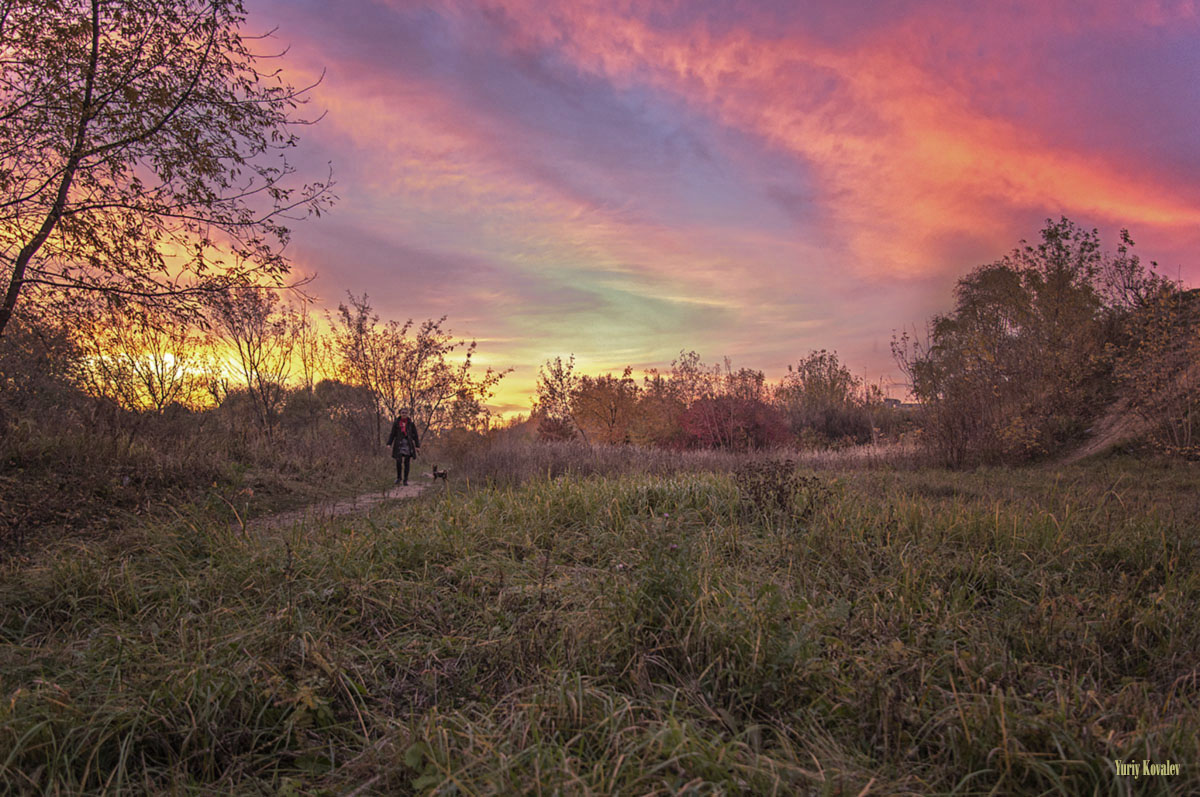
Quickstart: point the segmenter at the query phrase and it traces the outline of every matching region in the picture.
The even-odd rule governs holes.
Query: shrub
[[[733,473],[744,507],[754,515],[781,518],[797,523],[807,520],[815,510],[828,501],[832,494],[832,487],[819,477],[802,473],[794,460],[790,459],[747,461]]]

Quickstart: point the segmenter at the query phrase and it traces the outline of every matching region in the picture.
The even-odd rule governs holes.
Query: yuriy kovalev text
[[[1136,779],[1141,776],[1164,776],[1179,775],[1180,765],[1169,760],[1163,763],[1152,762],[1148,760],[1126,762],[1119,760],[1114,760],[1115,765],[1118,776],[1130,776]]]

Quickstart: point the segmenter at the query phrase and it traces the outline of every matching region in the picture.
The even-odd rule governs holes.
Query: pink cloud
[[[1168,233],[1196,228],[1200,215],[1195,199],[1168,185],[1125,173],[1119,164],[1055,148],[1014,123],[978,112],[969,98],[923,66],[923,50],[968,42],[984,28],[997,37],[1045,26],[1064,31],[1108,24],[1130,24],[1124,8],[1108,5],[1097,14],[1080,15],[1074,7],[1033,4],[1008,12],[983,11],[973,15],[923,13],[847,47],[831,45],[797,32],[770,39],[752,36],[738,28],[715,32],[701,21],[683,30],[659,30],[635,17],[613,14],[606,3],[576,3],[547,12],[541,4],[516,0],[500,3],[525,44],[560,45],[580,65],[622,82],[649,82],[677,93],[726,125],[747,130],[813,164],[822,176],[824,197],[847,238],[852,266],[867,274],[916,274],[935,266],[927,258],[929,241],[968,229],[997,243],[1011,237],[1012,213],[1068,211],[1101,221]],[[1195,19],[1194,3],[1143,3],[1134,14],[1152,24]],[[1010,69],[991,61],[987,82],[1003,85],[1033,71],[1027,66]],[[823,95],[819,86],[828,78],[838,82],[833,96]],[[1043,87],[1022,83],[1019,89],[1036,95]]]
[[[313,101],[330,112],[313,135],[336,159],[344,198],[330,224],[375,241],[360,265],[325,251],[305,261],[338,275],[338,285],[427,272],[454,275],[442,294],[381,297],[403,315],[450,313],[469,320],[469,333],[492,339],[498,361],[520,366],[528,381],[541,358],[573,350],[598,367],[669,361],[684,346],[771,370],[815,347],[839,348],[846,359],[874,375],[892,371],[886,344],[891,332],[945,306],[955,277],[1034,235],[1043,218],[1064,213],[1112,233],[1123,225],[1170,266],[1200,243],[1200,164],[1170,138],[1188,108],[1172,115],[1171,102],[1191,102],[1174,84],[1141,92],[1138,109],[1106,125],[1106,85],[1070,59],[1090,46],[1151,48],[1163,36],[1198,35],[1195,2],[1098,3],[1082,14],[1074,3],[820,3],[800,14],[792,3],[725,3],[579,0],[557,4],[518,0],[422,5],[394,0],[383,4],[346,3],[341,18],[322,25],[323,3],[297,22],[297,60],[330,70]],[[1137,120],[1165,108],[1154,142]],[[1128,107],[1137,92],[1116,85],[1112,108]]]

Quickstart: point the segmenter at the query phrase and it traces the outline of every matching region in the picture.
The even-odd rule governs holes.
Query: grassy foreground
[[[446,793],[899,793],[1100,794],[1200,792],[1200,479],[1195,469],[1110,464],[1062,471],[860,472],[791,481],[785,502],[729,475],[691,474],[554,480],[425,496],[370,519],[343,519],[324,528],[245,540],[221,524],[183,523],[100,543],[61,545],[0,576],[0,791],[17,793],[140,792],[305,794]],[[1113,759],[1179,763],[1174,777],[1119,777]]]

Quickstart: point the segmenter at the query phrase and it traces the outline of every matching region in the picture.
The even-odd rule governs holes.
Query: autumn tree
[[[382,436],[384,414],[393,417],[408,408],[420,427],[435,435],[450,428],[485,426],[489,415],[486,402],[492,397],[499,382],[509,372],[486,368],[481,373],[475,366],[476,342],[456,338],[443,326],[447,318],[431,319],[414,326],[413,322],[381,321],[365,294],[361,297],[349,296],[349,303],[339,304],[337,315],[333,316],[332,347],[337,366],[344,381],[367,390],[375,404],[378,436]]]
[[[404,343],[399,375],[399,392],[403,404],[414,411],[414,419],[424,423],[424,428],[435,434],[451,428],[478,428],[486,425],[489,413],[485,403],[492,397],[499,382],[512,369],[498,370],[488,367],[481,372],[474,365],[478,342],[455,338],[443,325],[447,319],[443,318],[421,322],[410,339]]]
[[[668,370],[661,372],[656,368],[644,371],[635,414],[629,421],[629,434],[632,442],[666,447],[683,448],[696,442],[684,427],[684,421],[688,408],[702,398],[713,395],[720,376],[719,368],[706,366],[695,351],[681,351],[679,357],[672,361]]]
[[[630,421],[630,434],[632,441],[639,444],[666,447],[683,447],[687,443],[681,423],[686,407],[669,375],[661,373],[655,368],[644,373],[636,409]]]
[[[205,370],[209,355],[207,335],[196,326],[169,315],[158,313],[131,314],[101,298],[90,306],[77,306],[75,319],[78,344],[81,352],[80,369],[83,384],[89,393],[131,413],[163,414],[171,405],[194,406],[205,394]]]
[[[357,386],[335,379],[322,379],[314,386],[313,399],[325,416],[339,429],[343,430],[359,449],[374,450],[379,440],[377,424],[377,404],[369,390],[361,386]]]
[[[1158,264],[1152,260],[1147,266],[1133,250],[1135,244],[1128,230],[1122,228],[1115,254],[1103,257],[1098,278],[1098,289],[1103,299],[1103,306],[1110,316],[1118,320],[1127,319],[1131,313],[1159,303],[1162,297],[1178,291],[1180,286],[1157,272]]]
[[[575,414],[574,398],[577,394],[581,379],[575,370],[575,359],[573,353],[565,362],[560,356],[546,361],[539,369],[535,390],[533,412],[539,419],[538,430],[539,438],[551,440],[569,440],[578,435],[587,443],[588,437]]]
[[[612,445],[630,442],[630,429],[638,404],[639,388],[632,376],[632,368],[627,366],[620,377],[607,374],[595,377],[585,375],[580,378],[570,399],[572,415],[581,427],[590,430],[589,439],[598,443]]]
[[[823,350],[814,351],[794,365],[790,365],[775,391],[775,401],[788,418],[792,433],[801,439],[807,438],[823,444],[849,438],[858,443],[864,443],[872,438],[873,421],[870,411],[881,402],[878,390],[870,391],[839,359],[836,353]]]
[[[284,217],[319,210],[328,199],[328,181],[298,185],[283,152],[296,144],[297,113],[304,95],[283,81],[274,65],[263,69],[262,41],[243,34],[244,8],[241,0],[8,0],[0,5],[0,292],[0,337],[29,289],[105,294],[178,314],[198,315],[203,297],[260,279],[281,283],[289,268],[281,251],[289,236]]]
[[[723,365],[710,370],[704,369],[695,359],[696,370],[689,364],[684,372],[688,381],[694,376],[707,373],[708,377],[696,382],[703,387],[692,394],[698,396],[690,403],[681,420],[684,431],[688,434],[692,445],[740,450],[765,448],[783,444],[787,438],[786,422],[770,401],[770,393],[763,371],[745,368],[733,370],[730,360],[726,358]]]
[[[40,417],[52,427],[64,408],[79,405],[81,396],[77,387],[84,358],[76,326],[67,326],[59,317],[36,312],[41,308],[27,302],[14,317],[8,334],[0,339],[0,438],[4,438],[12,421],[19,417]]]
[[[1200,460],[1200,290],[1183,291],[1163,283],[1155,296],[1146,298],[1128,318],[1129,343],[1118,356],[1115,372],[1121,388],[1118,407],[1140,417],[1148,430],[1149,442],[1162,453]]]
[[[213,313],[216,328],[225,344],[232,350],[236,373],[252,404],[258,424],[268,436],[272,436],[287,395],[287,383],[292,371],[300,321],[298,312],[281,301],[276,290],[258,286],[234,288],[215,303]]]
[[[902,334],[892,348],[923,406],[925,433],[941,456],[952,464],[991,460],[1022,460],[1049,454],[1082,435],[1094,417],[1112,399],[1111,360],[1105,352],[1114,327],[1112,321],[1153,282],[1139,262],[1129,255],[1127,233],[1116,258],[1102,252],[1097,230],[1084,230],[1065,218],[1057,222],[1048,221],[1037,244],[1024,244],[1002,260],[979,268],[958,281],[955,309],[932,319],[924,341]]]
[[[720,366],[709,366],[703,363],[698,353],[693,351],[682,351],[677,359],[672,361],[668,379],[671,392],[687,408],[700,399],[712,396],[716,391],[716,385],[721,375]]]
[[[387,331],[381,328],[381,320],[371,307],[365,292],[360,298],[348,293],[348,303],[339,303],[336,315],[330,315],[332,357],[339,379],[347,384],[358,388],[368,396],[375,427],[375,437],[382,440],[384,404],[390,399],[395,403],[395,395],[388,395],[392,384],[385,376],[386,359],[392,359],[385,350]]]
[[[306,298],[300,304],[297,313],[295,331],[295,342],[296,358],[299,369],[300,387],[308,393],[312,393],[321,374],[327,366],[329,357],[328,342],[318,329],[316,316],[312,312],[312,302]]]

